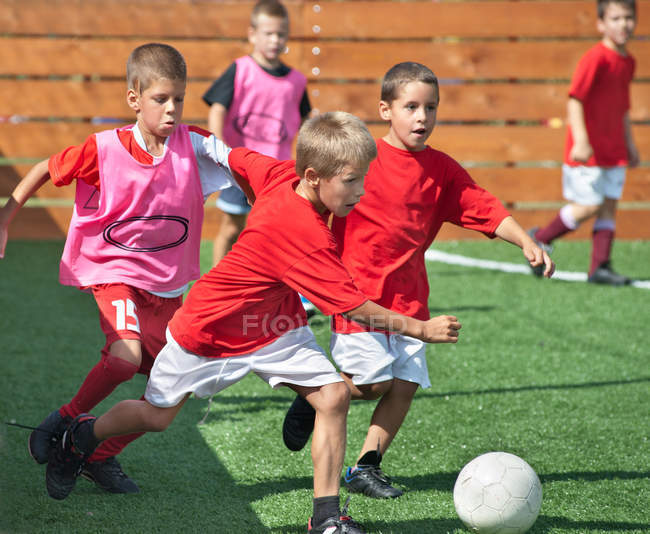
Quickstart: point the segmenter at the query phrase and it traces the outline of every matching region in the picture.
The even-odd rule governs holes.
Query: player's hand
[[[575,143],[572,147],[569,154],[569,160],[581,163],[586,163],[590,158],[593,154],[593,150],[592,146],[588,143]]]
[[[532,241],[524,245],[522,249],[524,255],[526,259],[532,267],[544,266],[543,277],[549,278],[552,276],[555,270],[555,265],[548,253]]]
[[[429,343],[456,343],[459,336],[459,331],[461,328],[461,324],[455,316],[450,316],[444,315],[431,318],[424,322],[422,340]]]

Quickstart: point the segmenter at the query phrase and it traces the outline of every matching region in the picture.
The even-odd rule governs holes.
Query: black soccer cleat
[[[287,412],[283,424],[283,439],[286,447],[292,451],[299,451],[304,448],[314,428],[315,416],[315,411],[309,402],[299,395],[297,395]]]
[[[83,451],[75,447],[75,434],[81,425],[94,424],[96,417],[86,414],[79,414],[68,426],[50,454],[46,471],[46,486],[48,494],[53,498],[59,500],[65,499],[70,493],[74,487],[77,479],[88,457],[92,454],[93,450]]]
[[[610,262],[608,261],[601,264],[588,278],[588,283],[605,284],[615,286],[623,286],[631,283],[630,279],[612,270]]]
[[[365,532],[360,525],[347,515],[347,510],[349,501],[349,497],[339,517],[331,517],[318,525],[313,525],[313,518],[309,518],[308,529],[308,534],[365,534]]]
[[[123,472],[121,466],[115,457],[110,457],[103,461],[95,462],[86,462],[81,471],[81,476],[90,481],[95,483],[99,488],[111,493],[117,493],[121,494],[130,493],[139,493],[139,488],[135,482]]]
[[[66,427],[73,419],[68,416],[61,416],[58,409],[48,415],[41,423],[38,427],[31,432],[28,441],[28,447],[29,453],[36,462],[40,464],[47,463],[51,451],[56,445],[61,438]]]
[[[370,497],[379,499],[396,498],[402,495],[403,491],[392,486],[390,478],[383,473],[379,465],[371,465],[369,466],[357,466],[356,468],[348,467],[344,477],[344,485],[351,493],[360,493]]]

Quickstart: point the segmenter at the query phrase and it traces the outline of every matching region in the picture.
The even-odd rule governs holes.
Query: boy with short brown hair
[[[54,444],[61,436],[66,425],[79,414],[91,410],[120,384],[133,378],[136,373],[148,375],[155,357],[165,343],[166,325],[180,305],[189,282],[199,277],[199,253],[204,201],[209,194],[235,183],[226,168],[229,147],[204,129],[181,123],[187,76],[184,58],[175,48],[161,43],[148,43],[134,49],[127,60],[127,103],[136,115],[136,124],[92,134],[83,144],[70,147],[35,165],[18,185],[0,213],[0,259],[4,254],[10,222],[24,202],[50,179],[57,186],[76,185],[75,205],[60,266],[60,282],[92,293],[99,310],[100,325],[106,339],[99,361],[90,371],[70,402],[51,412],[29,436],[29,452],[37,463],[46,463]],[[107,440],[82,467],[82,475],[110,493],[134,493],[139,491],[137,484],[124,473],[115,456],[140,434]]]
[[[406,62],[393,66],[384,76],[379,112],[382,119],[390,124],[388,134],[377,141],[378,157],[371,163],[366,182],[366,193],[355,210],[346,218],[333,217],[332,230],[342,248],[341,257],[356,284],[372,301],[393,311],[421,320],[437,321],[445,316],[429,319],[429,288],[424,256],[443,223],[448,222],[479,231],[492,238],[497,236],[522,248],[524,256],[532,266],[543,266],[545,276],[551,276],[554,266],[547,254],[541,250],[509,214],[498,200],[477,185],[460,165],[448,155],[425,145],[435,126],[439,100],[438,81],[432,71],[420,63]],[[336,314],[332,321],[331,355],[352,392],[352,399],[379,400],[356,465],[347,469],[344,482],[348,490],[376,498],[398,497],[403,491],[392,486],[389,479],[380,468],[381,459],[402,425],[418,387],[430,387],[424,343],[407,334],[389,331],[381,326],[361,324],[352,317]],[[308,441],[314,419],[313,409],[298,395],[286,415],[283,427],[283,439],[290,450],[300,450]]]

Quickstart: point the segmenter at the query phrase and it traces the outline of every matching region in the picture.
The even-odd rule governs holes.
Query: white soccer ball
[[[542,500],[542,489],[538,476],[527,462],[515,455],[504,452],[489,452],[475,458],[463,467],[455,483],[453,494],[455,508],[460,519],[468,528],[480,534],[520,534],[525,532],[533,525],[540,511]]]

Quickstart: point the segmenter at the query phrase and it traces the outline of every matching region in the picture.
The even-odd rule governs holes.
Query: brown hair
[[[389,104],[399,96],[399,89],[408,83],[417,81],[429,84],[435,87],[437,94],[439,90],[438,80],[435,74],[426,66],[415,62],[403,62],[395,65],[388,70],[383,79],[381,90],[381,100]]]
[[[628,7],[633,13],[636,18],[636,0],[597,0],[597,12],[598,18],[602,20],[604,18],[606,9],[609,4],[619,4]]]
[[[260,14],[266,15],[270,17],[276,17],[286,19],[288,22],[289,16],[286,8],[279,0],[259,0],[255,5],[252,10],[250,18],[250,24],[254,29],[257,25],[257,20]]]
[[[296,149],[296,171],[299,176],[304,176],[305,169],[312,167],[321,178],[330,178],[342,172],[344,167],[348,165],[360,167],[366,166],[377,156],[376,143],[365,125],[359,118],[346,112],[336,111],[320,114],[310,119],[303,124],[298,134]]]
[[[141,93],[155,81],[161,79],[177,80],[185,82],[187,78],[187,68],[184,58],[176,49],[169,45],[158,43],[149,43],[137,47],[131,53],[127,61],[127,83],[129,88]]]

